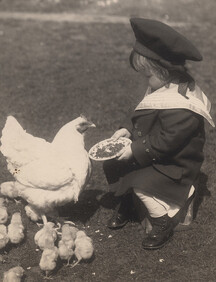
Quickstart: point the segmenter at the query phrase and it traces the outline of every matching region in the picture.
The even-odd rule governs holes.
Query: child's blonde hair
[[[179,88],[179,93],[185,95],[187,87],[192,91],[194,90],[194,84],[195,86],[194,79],[188,74],[186,66],[184,65],[173,65],[167,61],[163,60],[163,59],[159,61],[145,57],[137,53],[136,51],[132,50],[131,54],[130,55],[130,63],[134,70],[138,72],[142,70],[143,69],[147,70],[161,80],[169,83],[170,82],[176,82],[182,85]],[[185,89],[182,91],[181,89],[183,84]]]
[[[169,71],[158,63],[157,61],[143,56],[139,54],[133,50],[131,53],[130,58],[130,63],[133,68],[138,72],[143,69],[147,70],[153,74],[160,79],[164,81],[166,81],[169,77]]]

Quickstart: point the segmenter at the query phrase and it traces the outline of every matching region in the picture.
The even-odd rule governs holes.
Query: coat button
[[[147,148],[145,151],[148,153],[151,151]]]
[[[140,131],[137,132],[137,133],[140,138],[142,136],[142,132]]]
[[[144,145],[146,142],[145,138],[142,142]]]
[[[138,129],[138,124],[136,122],[134,125],[135,130],[136,129]]]

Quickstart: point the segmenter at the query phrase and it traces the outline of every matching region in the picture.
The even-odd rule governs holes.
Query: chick
[[[7,232],[7,227],[5,225],[1,224],[0,225],[0,249],[4,248],[7,244],[9,240],[9,238]]]
[[[71,267],[73,267],[79,263],[82,259],[86,260],[91,258],[94,252],[93,244],[92,243],[92,239],[86,235],[87,234],[83,231],[78,231],[76,235],[75,244],[75,249],[74,253],[77,259],[77,262]]]
[[[20,212],[17,212],[12,215],[11,222],[8,227],[8,236],[11,242],[11,243],[16,244],[20,243],[24,238],[24,227],[22,223],[21,216]]]
[[[64,224],[62,227],[62,237],[58,244],[59,250],[59,255],[62,260],[67,260],[67,267],[69,264],[69,262],[74,253],[73,249],[75,245],[75,243],[74,241],[76,237],[76,234],[78,230],[77,228],[69,226],[68,224]]]
[[[47,278],[51,271],[55,269],[56,265],[56,263],[58,256],[58,248],[54,246],[55,247],[45,248],[43,251],[39,265],[41,270],[45,271],[46,277]]]
[[[3,282],[20,282],[24,273],[24,269],[22,267],[18,266],[16,267],[14,267],[10,269],[6,272],[4,273]]]
[[[2,198],[0,198],[0,224],[5,224],[7,222],[8,218],[7,208],[5,206],[5,200]]]
[[[43,228],[36,233],[34,237],[35,244],[42,250],[43,250],[48,247],[54,247],[54,243],[57,238],[57,233],[55,229],[54,230],[54,225],[56,225],[52,222],[47,222],[43,227]]]
[[[79,231],[76,227],[72,226],[70,226],[70,229],[71,235],[74,241],[75,241],[77,234],[78,230]]]
[[[69,249],[66,245],[61,239],[58,244],[58,246],[59,250],[58,248],[59,257],[63,260],[67,260],[67,262],[66,266],[69,266],[70,263],[69,263],[72,256],[73,256],[74,252],[74,250],[73,249]]]

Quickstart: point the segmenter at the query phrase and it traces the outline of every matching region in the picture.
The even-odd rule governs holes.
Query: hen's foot
[[[22,200],[12,199],[14,200],[16,205],[23,203],[22,202]]]

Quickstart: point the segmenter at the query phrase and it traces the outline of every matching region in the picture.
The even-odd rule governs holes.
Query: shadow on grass
[[[100,205],[105,208],[108,209],[112,209],[112,210],[116,208],[116,207],[119,203],[119,198],[115,197],[113,192],[108,192],[104,194],[100,199]]]
[[[115,197],[113,192],[109,192],[105,193],[100,190],[84,190],[81,194],[78,202],[74,204],[68,204],[63,207],[59,208],[59,216],[69,220],[78,221],[84,224],[86,224],[90,218],[94,215],[99,208],[102,207],[106,209],[115,210],[119,203],[119,197]],[[194,218],[196,218],[197,213],[200,206],[205,196],[211,196],[210,192],[207,188],[207,178],[208,180],[207,174],[201,173],[198,181],[197,190],[194,202],[194,211],[193,209]],[[132,218],[136,221],[142,221],[146,215],[146,211],[142,210],[140,213],[140,204],[138,200],[133,198],[133,204],[136,210],[132,215],[131,213]],[[143,214],[141,219],[140,214]]]
[[[103,193],[102,191],[98,190],[85,190],[80,194],[79,201],[76,203],[71,203],[59,208],[59,216],[65,218],[65,219],[75,221],[73,222],[79,221],[83,223],[84,224],[93,216],[98,209],[99,209],[100,205],[99,201],[97,199],[98,196]]]
[[[194,203],[194,208],[193,210],[194,214],[193,218],[195,219],[200,206],[203,201],[203,200],[206,196],[209,197],[211,196],[211,194],[207,187],[207,183],[208,177],[205,173],[201,172],[199,177],[197,187]]]
[[[63,207],[59,208],[59,216],[65,219],[70,220],[75,222],[78,221],[84,224],[86,224],[91,217],[96,213],[98,209],[102,207],[106,209],[115,210],[115,209],[118,205],[120,201],[119,197],[115,197],[113,192],[105,192],[98,190],[86,190],[81,193],[79,201],[75,204],[70,204],[66,205]],[[133,218],[136,216],[131,214],[131,217]]]

